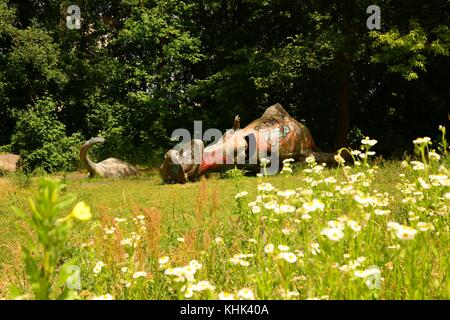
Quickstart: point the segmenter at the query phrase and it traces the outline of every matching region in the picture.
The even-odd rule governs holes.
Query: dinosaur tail
[[[331,153],[316,151],[312,151],[301,155],[303,156],[298,160],[305,161],[307,157],[312,156],[314,156],[316,163],[320,164],[325,163],[328,167],[333,167],[338,165],[338,163],[335,158],[338,154],[337,152],[335,153]],[[353,159],[351,155],[348,151],[344,150],[340,153],[340,156],[344,159],[346,164],[353,163]]]

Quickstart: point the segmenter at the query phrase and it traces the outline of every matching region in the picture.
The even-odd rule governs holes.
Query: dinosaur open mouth
[[[172,149],[165,154],[164,161],[160,168],[160,172],[161,176],[165,183],[173,184],[174,183],[183,183],[187,182],[185,171],[182,164],[179,153],[178,151]]]
[[[193,181],[198,178],[199,174],[200,165],[203,157],[204,145],[201,140],[193,139],[184,144],[178,150],[172,149],[165,154],[164,161],[160,168],[160,172],[163,180],[167,183],[184,183],[188,181]]]

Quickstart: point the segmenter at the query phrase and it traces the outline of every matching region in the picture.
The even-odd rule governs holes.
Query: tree
[[[80,134],[84,139],[103,134],[107,142],[101,149],[100,156],[113,156],[137,162],[160,162],[161,155],[172,143],[169,138],[172,131],[180,127],[192,129],[193,120],[203,120],[203,127],[230,128],[235,115],[239,113],[244,124],[260,116],[265,107],[279,101],[291,115],[308,125],[318,145],[329,150],[353,143],[358,144],[362,134],[367,134],[390,142],[379,144],[380,151],[387,155],[396,152],[400,155],[414,136],[428,134],[447,117],[448,102],[450,98],[446,78],[449,71],[448,56],[449,52],[448,1],[384,1],[378,4],[381,9],[381,30],[368,30],[366,8],[373,2],[361,0],[328,1],[258,0],[170,0],[78,1],[81,11],[82,22],[80,30],[69,30],[66,25],[68,1],[50,1],[34,0],[14,1],[0,0],[0,144],[9,144],[13,135],[20,136],[18,125],[24,115],[50,101],[57,107],[52,113],[54,120],[63,125],[65,137]]]

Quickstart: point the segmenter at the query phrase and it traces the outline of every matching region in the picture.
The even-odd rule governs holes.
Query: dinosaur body
[[[11,154],[0,154],[0,172],[3,171],[10,172],[14,172],[18,169],[21,158],[19,155]]]
[[[288,158],[292,158],[298,161],[302,161],[312,154],[318,163],[324,162],[335,165],[334,155],[332,154],[318,152],[311,134],[308,128],[291,117],[281,105],[277,103],[266,109],[262,116],[240,130],[240,118],[236,116],[233,128],[222,136],[220,140],[204,148],[202,141],[194,139],[179,150],[169,150],[166,154],[163,163],[160,168],[161,176],[166,183],[182,183],[195,180],[206,173],[232,168],[236,165],[255,171],[259,170],[260,155],[276,153],[277,160],[281,161]],[[194,154],[200,154],[201,163],[193,163]],[[246,163],[238,160],[244,159]]]
[[[88,155],[88,151],[91,146],[98,143],[104,143],[105,139],[100,137],[96,137],[89,140],[81,147],[80,152],[80,158],[83,163],[87,168],[89,172],[90,177],[97,176],[108,178],[119,178],[131,176],[139,175],[139,172],[137,168],[121,160],[114,158],[109,158],[98,163],[92,162]]]

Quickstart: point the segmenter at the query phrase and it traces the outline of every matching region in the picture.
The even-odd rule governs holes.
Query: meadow
[[[41,182],[40,196],[35,195],[42,177],[24,177],[18,174],[0,177],[0,298],[36,299],[38,275],[31,276],[33,268],[45,274],[49,283],[48,298],[54,298],[66,290],[65,298],[98,299],[450,299],[450,278],[448,274],[450,263],[450,174],[445,138],[441,144],[441,152],[426,138],[415,139],[416,157],[398,161],[378,160],[371,150],[377,141],[367,138],[362,140],[361,150],[352,151],[356,161],[353,165],[342,162],[335,168],[327,168],[308,157],[306,165],[295,165],[287,160],[281,173],[273,176],[242,177],[237,173],[226,179],[214,176],[195,183],[164,185],[155,169],[135,179],[88,179],[80,174],[44,177],[60,180],[60,189],[50,193]],[[47,253],[53,250],[49,241],[11,208],[22,208],[28,217],[33,216],[28,200],[31,196],[41,208],[46,202],[61,218],[48,220],[56,226],[68,220],[56,254],[55,266],[49,265]],[[75,285],[70,284],[68,275],[61,283],[57,275],[65,272],[68,263],[78,271]],[[76,201],[67,206],[60,204],[58,195],[76,194]],[[29,242],[36,246],[28,253],[33,260],[27,260],[23,247]],[[33,267],[24,262],[37,261]],[[40,228],[54,228],[44,223]]]

